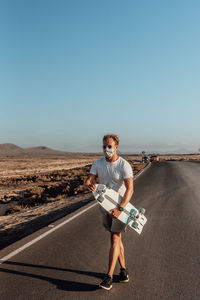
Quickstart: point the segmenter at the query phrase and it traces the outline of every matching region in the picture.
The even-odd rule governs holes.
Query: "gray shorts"
[[[125,224],[119,220],[111,216],[104,208],[99,205],[99,207],[102,217],[102,223],[104,227],[107,231],[114,232],[126,232],[127,230],[127,226],[129,226]]]

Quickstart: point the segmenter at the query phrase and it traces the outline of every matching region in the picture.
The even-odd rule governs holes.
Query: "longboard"
[[[134,230],[139,234],[141,234],[143,227],[146,223],[148,219],[144,216],[145,210],[144,208],[140,208],[138,209],[136,208],[129,202],[119,216],[118,219],[119,220],[127,225]],[[122,197],[121,195],[111,188],[111,185],[97,184],[96,185],[96,190],[92,192],[95,198],[102,207],[108,212],[112,209],[119,207],[120,203],[121,203]]]

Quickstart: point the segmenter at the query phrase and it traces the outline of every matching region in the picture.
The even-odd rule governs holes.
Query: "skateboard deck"
[[[111,185],[97,184],[96,185],[96,190],[92,192],[95,198],[102,207],[108,212],[112,209],[117,208],[119,207],[122,199],[121,195],[111,188]],[[118,219],[119,220],[127,225],[131,228],[135,230],[138,234],[141,234],[143,227],[146,223],[148,219],[144,216],[145,210],[146,209],[141,208],[137,209],[129,202],[119,216]]]

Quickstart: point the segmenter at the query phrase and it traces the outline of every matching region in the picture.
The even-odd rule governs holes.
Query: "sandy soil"
[[[80,158],[71,158],[63,156],[64,157],[6,157],[0,158],[0,177],[16,177],[20,175],[33,175],[40,174],[44,172],[48,172],[65,169],[65,170],[78,167],[84,166],[93,162],[99,156],[88,156]]]
[[[21,223],[27,222],[40,216],[47,214],[53,210],[64,207],[76,202],[83,201],[92,194],[85,187],[84,183],[89,173],[91,165],[100,156],[91,156],[78,158],[54,157],[19,157],[8,157],[0,159],[0,218],[0,231],[11,229]],[[135,174],[144,168],[145,164],[141,162],[141,157],[137,156],[123,156],[129,161]]]

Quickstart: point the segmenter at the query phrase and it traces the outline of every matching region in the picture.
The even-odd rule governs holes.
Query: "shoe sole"
[[[99,285],[99,287],[104,289],[109,290],[112,288],[112,284],[109,288]]]
[[[128,278],[125,280],[118,280],[123,283],[124,281],[124,283],[129,282],[129,275]]]
[[[118,280],[122,283],[124,283],[129,282],[129,279],[125,280]]]

